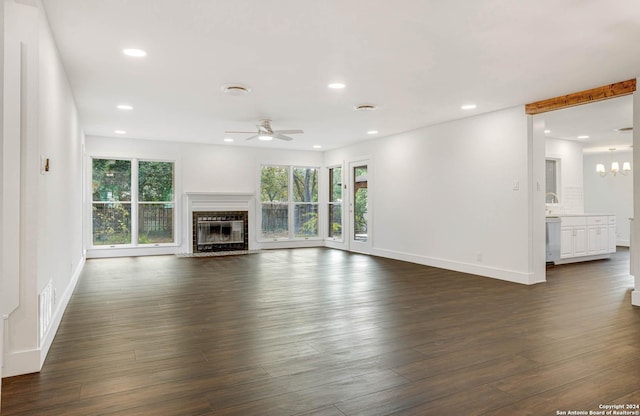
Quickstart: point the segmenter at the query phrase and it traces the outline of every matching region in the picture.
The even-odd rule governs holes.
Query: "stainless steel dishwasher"
[[[546,217],[546,262],[552,262],[554,263],[560,260],[560,246],[561,224],[561,218],[557,217]]]

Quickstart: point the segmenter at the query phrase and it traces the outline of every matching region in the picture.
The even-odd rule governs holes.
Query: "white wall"
[[[633,174],[625,176],[620,174],[614,176],[610,173],[603,178],[595,171],[596,163],[602,163],[609,168],[610,162],[610,153],[604,154],[584,154],[584,210],[588,213],[608,213],[615,214],[617,218],[617,244],[621,246],[629,246],[630,234],[629,218],[633,217]],[[621,167],[623,162],[632,162],[633,155],[631,151],[616,151],[614,159],[618,161]]]
[[[3,282],[18,283],[17,308],[11,311],[5,327],[3,377],[37,371],[43,363],[78,277],[84,261],[82,249],[82,173],[81,152],[83,136],[79,128],[73,96],[61,63],[41,3],[34,2],[29,5],[5,1],[8,26],[4,43],[5,51],[19,51],[22,43],[22,52],[5,54],[5,87],[19,85],[5,95],[5,120],[11,114],[12,125],[5,126],[3,141],[18,145],[11,146],[13,165],[9,185],[18,187],[10,193],[3,186],[3,203],[7,198],[18,204],[19,210],[8,217],[5,210],[3,220],[19,225],[15,237],[19,244],[10,245],[4,240],[2,248],[3,259],[17,259],[19,265],[7,274],[3,263]],[[39,316],[39,296],[45,286],[49,289],[45,301],[49,313]],[[50,172],[40,172],[40,156],[49,157],[51,164]],[[43,324],[43,333],[38,331]]]
[[[324,161],[327,166],[355,160],[365,155],[370,156],[372,166],[369,184],[371,190],[373,218],[369,221],[374,254],[523,283],[540,282],[540,276],[535,277],[530,260],[530,183],[535,183],[531,178],[528,144],[527,119],[522,106],[429,127],[336,150],[326,152]]]
[[[5,317],[8,317],[9,310],[6,309],[5,303],[4,272],[2,267],[0,267],[0,361],[0,410],[1,408],[2,372],[4,349],[4,325]],[[0,97],[3,97],[0,101],[0,159],[4,168],[4,74],[4,41],[0,43]],[[0,235],[4,235],[4,183],[5,173],[3,168],[0,168]],[[4,1],[0,3],[0,33],[4,39],[5,30],[4,19]],[[4,254],[2,250],[4,240],[0,238],[0,264],[4,264],[3,260]]]
[[[631,241],[630,254],[631,260],[630,269],[635,281],[635,289],[632,293],[632,304],[636,306],[640,306],[640,216],[640,193],[636,187],[633,194],[634,220],[631,235]],[[633,161],[632,165],[633,179],[635,183],[640,183],[640,172],[637,168],[640,166],[640,135],[638,127],[633,129],[633,141],[634,145],[633,152]],[[640,126],[640,91],[636,90],[633,94],[633,126]],[[640,86],[640,77],[636,81]]]
[[[583,169],[583,147],[581,143],[574,141],[547,138],[545,141],[545,158],[560,159],[560,179],[559,196],[560,202],[556,205],[550,204],[546,207],[551,210],[555,214],[576,214],[584,212],[584,192]]]
[[[259,198],[259,173],[261,164],[278,164],[322,167],[322,153],[315,151],[293,151],[264,148],[255,148],[219,145],[211,145],[117,138],[87,137],[86,141],[87,167],[87,174],[90,175],[90,157],[113,157],[176,160],[176,193],[178,205],[176,215],[180,218],[185,215],[183,205],[185,192],[239,192],[255,194]],[[123,255],[128,253],[143,254],[159,254],[188,252],[190,242],[185,238],[184,221],[178,221],[178,233],[181,237],[178,247],[112,250],[90,249],[88,253],[89,257]],[[257,248],[296,247],[311,244],[302,242],[258,243],[255,239]],[[323,241],[317,241],[312,245],[321,245]],[[85,216],[91,215],[87,208]],[[91,242],[90,235],[86,240]]]

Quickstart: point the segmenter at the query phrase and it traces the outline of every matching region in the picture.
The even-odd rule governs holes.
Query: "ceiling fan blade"
[[[273,134],[272,137],[281,140],[287,141],[291,141],[294,139],[292,138],[284,135],[278,134]]]
[[[231,133],[248,134],[254,134],[257,132],[255,131],[224,131],[225,134]]]
[[[245,140],[251,140],[256,138],[260,136],[258,135],[254,135],[249,137]]]
[[[273,133],[278,134],[300,134],[304,133],[304,131],[299,129],[294,129],[290,130],[274,130]]]

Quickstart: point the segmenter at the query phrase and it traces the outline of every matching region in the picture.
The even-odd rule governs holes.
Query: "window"
[[[174,226],[174,210],[175,206],[174,185],[174,162],[102,159],[92,159],[92,240],[94,246],[139,245],[148,244],[173,243],[175,239]]]
[[[288,238],[289,234],[288,220],[289,204],[289,168],[277,166],[263,166],[261,174],[261,209],[262,223],[261,228],[263,237],[271,239],[284,238]]]
[[[131,229],[131,160],[116,160],[94,159],[92,169],[92,189],[93,245],[104,245],[131,244],[132,240]]]
[[[559,195],[558,191],[559,187],[558,185],[559,179],[559,160],[555,159],[545,159],[545,203],[559,203]]]
[[[354,193],[354,199],[353,203],[354,207],[353,216],[353,237],[354,241],[368,242],[368,165],[362,165],[353,167],[353,177],[354,181],[353,185]]]
[[[261,238],[274,240],[281,239],[318,237],[318,169],[314,167],[263,166],[261,170]]]
[[[343,190],[342,181],[342,167],[333,167],[329,169],[329,192],[328,213],[329,217],[328,226],[328,237],[335,239],[342,239],[342,194]]]
[[[174,166],[173,162],[140,161],[138,165],[138,240],[139,244],[174,243],[174,203],[173,170]]]
[[[318,236],[318,170],[315,168],[293,168],[293,175],[294,226],[294,236],[305,238]]]

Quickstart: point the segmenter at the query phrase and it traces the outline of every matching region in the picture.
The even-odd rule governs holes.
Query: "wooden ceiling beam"
[[[525,113],[529,115],[533,115],[551,111],[608,99],[631,94],[636,91],[636,78],[632,79],[567,95],[553,98],[531,103],[525,105]]]

